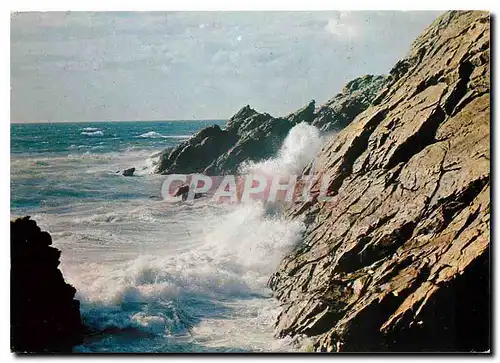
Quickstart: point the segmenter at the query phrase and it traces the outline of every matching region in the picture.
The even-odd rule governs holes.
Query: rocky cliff
[[[327,201],[314,200],[295,205],[290,212],[291,217],[304,217],[308,225],[304,240],[282,262],[268,283],[284,306],[277,320],[277,330],[281,336],[303,334],[315,337],[314,349],[318,351],[484,351],[490,349],[490,284],[489,275],[490,209],[490,18],[488,12],[454,12],[442,15],[414,42],[408,55],[394,66],[383,89],[374,100],[373,104],[323,147],[311,170],[318,175],[329,177],[328,192],[332,199]],[[317,194],[320,187],[316,183],[313,190]]]
[[[202,130],[191,138],[173,149],[166,149],[160,157],[154,172],[163,174],[186,173],[204,173],[208,175],[217,175],[231,173],[235,173],[241,163],[248,161],[258,162],[276,154],[291,128],[300,122],[304,122],[315,125],[323,131],[338,131],[351,122],[356,116],[367,108],[385,82],[386,77],[367,75],[356,79],[348,83],[341,92],[317,109],[314,100],[298,111],[284,117],[276,118],[266,113],[260,113],[246,105],[228,121],[224,131],[217,124]]]
[[[79,301],[74,299],[76,290],[70,285],[65,282],[61,272],[58,268],[61,251],[51,246],[52,240],[50,234],[46,232],[42,232],[35,222],[29,216],[11,221],[11,349],[15,352],[68,352],[79,340],[79,336],[83,331],[83,326],[80,318]]]

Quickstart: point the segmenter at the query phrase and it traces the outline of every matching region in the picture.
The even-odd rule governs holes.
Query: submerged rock
[[[84,331],[80,316],[79,301],[74,299],[76,291],[74,287],[66,283],[62,274],[58,268],[61,251],[51,246],[52,242],[50,234],[40,230],[36,223],[28,216],[11,221],[11,349],[15,352],[69,352],[79,341],[80,334]]]
[[[304,239],[282,262],[268,283],[284,306],[276,322],[279,336],[304,334],[315,337],[314,350],[322,351],[487,351],[490,347],[490,291],[489,268],[490,216],[490,18],[488,13],[455,11],[442,15],[415,41],[409,54],[394,67],[384,88],[373,103],[324,147],[311,167],[313,174],[331,177],[327,190],[332,200],[297,203],[289,212],[291,217],[304,217],[308,224]],[[312,188],[316,196],[320,187],[319,182]]]
[[[174,193],[174,197],[182,196],[182,200],[184,201],[187,199],[189,192],[189,185],[182,185],[176,189]]]
[[[181,196],[183,201],[186,201],[189,195],[190,190],[189,185],[181,185],[175,190],[173,196],[176,197]],[[194,199],[198,199],[203,197],[203,193],[196,193],[192,196],[193,198]]]
[[[122,172],[122,175],[125,176],[133,176],[134,173],[136,169],[134,168],[136,167],[132,167],[132,168],[127,169]]]
[[[161,155],[155,168],[155,172],[164,174],[187,173],[204,173],[208,175],[216,175],[236,173],[242,163],[250,161],[256,162],[264,160],[276,154],[291,128],[302,122],[314,125],[326,132],[339,130],[343,128],[368,106],[381,88],[387,78],[383,76],[363,76],[349,83],[343,91],[317,109],[314,100],[299,110],[284,117],[274,117],[266,113],[259,113],[248,105],[239,110],[234,116],[229,119],[224,130],[216,125],[208,127],[173,149],[168,149]]]

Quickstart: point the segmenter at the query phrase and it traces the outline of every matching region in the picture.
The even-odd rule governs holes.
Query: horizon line
[[[95,123],[118,122],[188,122],[211,121],[226,121],[230,119],[228,118],[221,119],[215,118],[206,118],[204,119],[176,119],[154,120],[90,120],[68,121],[46,121],[48,120],[42,121],[10,121],[10,124],[39,124],[56,123],[60,124],[67,123]]]

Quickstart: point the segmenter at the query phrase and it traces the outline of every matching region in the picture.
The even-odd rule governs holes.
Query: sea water
[[[161,196],[161,186],[165,176],[152,174],[159,151],[178,144],[199,130],[212,124],[224,125],[224,121],[173,121],[169,122],[117,122],[11,124],[11,217],[31,215],[41,228],[51,233],[54,246],[62,250],[61,269],[67,281],[76,288],[83,319],[92,331],[80,346],[75,347],[75,352],[220,352],[291,351],[303,349],[305,340],[275,337],[274,322],[281,308],[265,285],[283,257],[300,240],[304,227],[300,220],[287,220],[274,208],[270,209],[261,202],[233,205],[220,205],[204,199],[183,203],[175,199],[164,200]],[[310,161],[322,142],[317,130],[312,126],[302,124],[293,128],[278,155],[261,163],[254,163],[246,167],[298,171]],[[134,177],[126,177],[116,172],[131,167],[137,168]]]

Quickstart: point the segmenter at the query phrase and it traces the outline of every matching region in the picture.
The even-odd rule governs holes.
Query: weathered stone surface
[[[339,131],[355,118],[358,114],[366,109],[384,84],[386,77],[368,75],[356,79],[348,83],[343,91],[317,109],[314,100],[299,110],[287,116],[276,118],[266,113],[259,113],[247,105],[235,114],[227,123],[224,131],[217,126],[210,126],[172,150],[167,150],[162,154],[154,172],[163,174],[186,173],[204,173],[208,175],[217,175],[237,172],[239,166],[244,162],[252,161],[257,162],[273,156],[278,151],[291,128],[299,123],[304,122],[315,125],[323,131]]]
[[[72,346],[78,343],[80,334],[84,331],[80,318],[79,301],[74,299],[76,290],[64,281],[64,277],[58,268],[61,251],[51,246],[52,242],[49,232],[42,232],[35,222],[29,216],[11,221],[11,349],[16,352],[67,352],[71,351]]]
[[[414,43],[408,56],[395,65],[385,87],[369,107],[325,146],[311,168],[312,172],[331,177],[328,189],[331,200],[297,204],[289,211],[292,217],[305,216],[308,226],[303,242],[284,259],[268,283],[284,306],[277,322],[279,335],[305,334],[316,337],[315,349],[319,351],[379,351],[488,350],[490,346],[489,327],[490,155],[490,115],[489,14],[485,12],[459,12],[447,12],[435,21]]]

